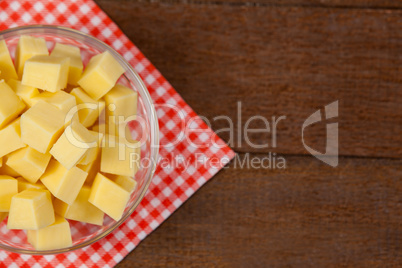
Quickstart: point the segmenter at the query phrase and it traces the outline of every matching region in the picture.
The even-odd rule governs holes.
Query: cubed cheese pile
[[[88,224],[103,225],[105,214],[117,221],[121,218],[137,183],[133,178],[139,168],[140,150],[139,142],[132,140],[126,123],[136,117],[137,109],[137,93],[129,88],[116,83],[125,70],[108,51],[92,56],[84,70],[79,47],[57,43],[49,54],[45,39],[31,36],[21,36],[17,46],[14,65],[7,46],[4,40],[0,42],[0,221],[7,219],[7,229],[26,229],[28,242],[37,250],[50,250],[72,246],[72,239],[68,220],[80,221]]]

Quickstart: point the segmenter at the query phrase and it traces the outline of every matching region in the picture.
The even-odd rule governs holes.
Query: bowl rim
[[[25,25],[7,29],[0,31],[0,41],[7,38],[6,35],[17,31],[26,30],[34,30],[33,34],[37,34],[42,33],[37,30],[56,30],[71,35],[75,35],[82,38],[78,41],[90,40],[102,46],[107,50],[124,65],[126,71],[130,72],[140,85],[140,88],[137,89],[143,100],[147,105],[143,105],[149,115],[148,114],[148,119],[150,123],[150,156],[153,161],[148,175],[145,179],[145,184],[142,191],[135,202],[119,221],[116,222],[110,227],[103,232],[88,240],[79,243],[70,247],[66,248],[51,250],[33,250],[17,248],[0,243],[0,249],[20,254],[39,255],[44,255],[69,253],[75,250],[83,248],[92,244],[104,238],[118,228],[121,224],[127,220],[130,215],[134,212],[143,199],[148,190],[156,170],[159,151],[159,124],[154,104],[149,92],[142,79],[130,64],[113,48],[104,42],[88,34],[78,30],[67,27],[55,25],[36,24],[34,25]],[[131,80],[127,78],[129,82]]]

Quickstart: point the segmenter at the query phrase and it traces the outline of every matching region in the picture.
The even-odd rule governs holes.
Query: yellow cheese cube
[[[77,87],[73,89],[70,93],[71,95],[75,96],[78,107],[78,113],[80,121],[85,127],[89,127],[93,125],[100,115],[104,109],[105,107],[105,102],[103,101],[98,101],[94,100],[85,93],[82,89]]]
[[[87,186],[83,186],[80,191],[76,199],[71,206],[60,200],[56,199],[54,201],[55,212],[67,219],[98,225],[103,225],[104,212],[99,209],[92,204],[88,201],[91,190],[91,188]]]
[[[13,63],[7,46],[5,40],[1,40],[0,43],[0,69],[1,73],[0,75],[0,79],[6,79],[4,80],[13,79],[18,79],[18,77]]]
[[[72,120],[79,121],[78,114],[75,112],[74,108],[76,107],[76,98],[73,96],[63,91],[59,91],[55,93],[45,91],[40,94],[31,100],[31,102],[35,103],[41,100],[42,100],[56,107],[61,111],[62,111],[65,119],[65,126],[69,125],[70,124]]]
[[[4,80],[0,80],[0,128],[4,127],[6,125],[11,121],[17,117],[24,109],[25,105],[12,89],[11,90],[10,86],[5,83]]]
[[[89,149],[97,147],[97,137],[92,134],[91,132],[78,122],[74,122],[66,128],[64,132],[58,140],[54,145],[50,151],[51,155],[65,167],[65,168],[70,169],[76,165],[84,156]]]
[[[20,97],[28,107],[26,108],[28,108],[32,107],[34,103],[33,100],[35,97],[39,95],[39,91],[37,88],[29,86],[21,85],[23,84],[19,81],[14,79],[10,79],[7,83],[14,91],[16,95]]]
[[[49,164],[47,169],[43,175],[40,180],[53,195],[57,198],[65,202],[65,203],[72,204],[76,198],[88,174],[82,170],[76,167],[74,167],[69,170],[62,165],[58,162],[56,160],[52,159]]]
[[[85,69],[78,83],[93,99],[98,100],[106,94],[115,84],[119,78],[125,71],[118,61],[107,51],[92,57]]]
[[[17,179],[18,183],[18,192],[21,192],[28,189],[39,189],[46,190],[45,186],[39,181],[38,182],[33,184],[33,183],[28,182],[27,180],[22,177],[18,177]]]
[[[24,148],[18,150],[10,154],[9,155],[6,164],[14,170],[20,174],[27,180],[32,183],[36,183],[45,171],[48,164],[52,156],[49,153],[43,154],[28,146]]]
[[[22,78],[22,84],[34,87],[51,92],[55,92],[65,88],[67,84],[68,75],[69,67],[69,58],[58,57],[43,55],[37,55],[39,56],[34,56],[25,62],[24,72]]]
[[[109,135],[105,135],[102,146],[101,159],[101,171],[107,173],[118,175],[133,177],[137,171],[139,167],[140,153],[140,143],[138,142],[130,144],[122,138],[114,136]]]
[[[92,185],[93,181],[100,169],[101,154],[100,151],[102,150],[99,150],[96,159],[92,162],[91,162],[86,165],[84,165],[78,164],[77,167],[88,173],[87,180],[86,178],[85,185]]]
[[[121,138],[127,142],[127,143],[132,144],[137,142],[132,137],[131,131],[127,122],[121,123],[122,124],[117,124],[113,122],[115,120],[111,120],[106,123],[102,123],[94,125],[92,128],[93,131],[96,131],[103,134],[107,134],[120,137]]]
[[[132,177],[116,175],[109,175],[109,178],[121,187],[127,191],[131,193],[134,191],[137,185],[137,182]]]
[[[71,235],[70,226],[67,220],[57,215],[55,217],[55,222],[49,226],[42,228],[38,230],[27,230],[27,236],[28,242],[37,250],[49,250],[65,248],[72,246],[72,239]]]
[[[15,61],[16,63],[16,67],[18,75],[21,78],[23,74],[23,71],[26,60],[36,55],[48,55],[48,50],[46,45],[46,41],[42,38],[37,38],[30,36],[26,36],[24,35],[20,37],[17,47]]]
[[[78,81],[81,76],[83,69],[83,65],[79,48],[74,46],[62,44],[57,42],[53,50],[50,55],[52,56],[61,57],[68,57],[70,60],[69,69],[68,80],[68,84],[74,85],[78,85],[77,84]]]
[[[8,216],[8,212],[0,212],[0,222],[1,222]]]
[[[91,191],[89,198],[89,202],[97,207],[116,221],[120,220],[123,214],[130,197],[130,193],[122,188],[111,180],[99,173],[98,173],[96,177],[92,186]]]
[[[133,118],[129,121],[136,119],[132,117],[137,114],[137,103],[138,93],[135,91],[129,88],[119,84],[116,84],[104,97],[106,104],[106,115],[107,121],[111,121],[115,123],[123,122],[129,117]],[[119,121],[119,117],[123,117],[120,119]]]
[[[5,156],[2,158],[4,163],[3,164],[0,169],[0,175],[7,175],[13,177],[20,177],[21,175],[10,167],[6,165],[7,157],[8,156]]]
[[[7,226],[8,229],[18,229],[35,230],[43,228],[50,225],[54,223],[55,219],[54,211],[49,191],[45,190],[31,189],[27,189],[17,194],[12,197]]]
[[[20,121],[22,121],[18,118],[6,127],[5,128],[0,130],[0,157],[2,157],[14,151],[26,146],[22,141],[21,136]]]
[[[12,177],[5,175],[0,175],[0,212],[8,212],[10,209],[11,200],[14,195],[18,193],[18,181]]]
[[[43,101],[39,101],[21,116],[21,137],[22,141],[39,152],[44,153],[48,152],[63,131],[64,127],[64,114],[59,109],[52,105]]]
[[[94,161],[97,157],[100,151],[100,146],[102,142],[104,134],[93,131],[89,131],[94,138],[96,142],[96,146],[93,146],[90,148],[88,150],[85,154],[83,158],[80,160],[78,164],[82,165],[86,165]]]

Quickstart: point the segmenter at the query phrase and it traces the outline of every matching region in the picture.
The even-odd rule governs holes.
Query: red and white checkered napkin
[[[100,8],[92,0],[50,1],[31,1],[27,0],[19,1],[4,0],[0,2],[0,30],[27,24],[53,24],[67,26],[88,33],[109,44],[123,56],[135,69],[143,79],[155,104],[159,120],[160,132],[160,161],[153,180],[148,192],[140,205],[127,221],[111,234],[104,239],[86,248],[67,254],[40,256],[21,255],[0,250],[0,266],[17,267],[101,267],[113,266],[120,261],[179,207],[186,200],[227,163],[234,157],[233,151],[218,138],[183,100],[159,72],[144,56]],[[191,129],[184,136],[180,135],[183,122]]]

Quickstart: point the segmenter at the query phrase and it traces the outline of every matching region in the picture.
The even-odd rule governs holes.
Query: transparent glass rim
[[[41,25],[32,25],[22,26],[0,31],[0,40],[15,36],[18,31],[18,35],[25,34],[38,34],[42,33],[61,34],[67,37],[75,39],[82,42],[89,42],[97,48],[103,51],[108,50],[131,75],[135,79],[136,85],[140,85],[137,89],[144,103],[150,124],[150,155],[152,159],[152,166],[147,172],[145,179],[143,190],[139,194],[137,199],[127,212],[123,216],[120,220],[115,223],[103,232],[88,240],[80,243],[71,247],[53,250],[44,250],[42,251],[16,248],[4,244],[0,244],[0,249],[20,254],[39,255],[43,255],[67,253],[90,245],[100,240],[110,234],[124,222],[125,222],[138,206],[144,197],[149,187],[156,169],[157,159],[159,151],[159,128],[158,121],[154,105],[150,95],[142,79],[130,64],[117,52],[110,46],[96,38],[90,35],[80,31],[66,27],[50,25]],[[130,81],[131,79],[126,78]]]

